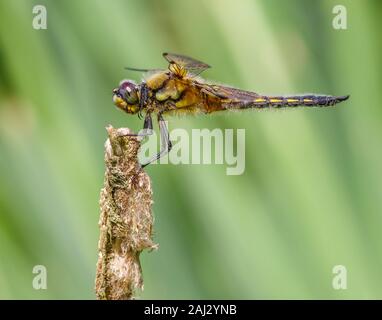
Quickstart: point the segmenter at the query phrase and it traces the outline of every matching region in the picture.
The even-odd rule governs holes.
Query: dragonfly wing
[[[203,98],[203,104],[200,108],[205,110],[206,113],[209,113],[217,111],[228,110],[246,109],[253,105],[253,102],[261,96],[256,93],[252,92],[238,89],[231,87],[221,85],[217,85],[208,83],[201,83],[195,81],[194,84],[200,91]]]
[[[178,65],[182,67],[191,73],[195,75],[199,74],[210,67],[209,65],[201,61],[182,55],[170,53],[163,53],[163,57],[171,64],[173,63]]]
[[[164,71],[164,69],[152,69],[138,68],[130,67],[126,67],[123,69],[131,71],[144,72],[144,73],[149,72],[155,72]]]
[[[165,69],[143,69],[139,68],[125,67],[125,70],[141,72],[143,73],[143,77],[145,78],[149,77],[154,74],[158,73],[162,73],[168,71]]]
[[[200,89],[208,94],[213,95],[220,99],[227,100],[227,102],[237,102],[235,103],[243,102],[247,103],[259,97],[260,95],[254,92],[242,90],[235,88],[221,85],[205,84],[197,84],[200,88]]]

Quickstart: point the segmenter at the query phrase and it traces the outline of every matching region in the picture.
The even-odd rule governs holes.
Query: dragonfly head
[[[118,88],[113,89],[113,101],[116,106],[126,112],[130,114],[136,114],[139,110],[139,105],[138,88],[137,84],[133,81],[129,80],[122,80],[120,83]]]

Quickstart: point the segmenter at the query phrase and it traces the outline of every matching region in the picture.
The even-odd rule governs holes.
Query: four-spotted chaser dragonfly
[[[300,106],[313,107],[323,107],[332,106],[349,98],[349,96],[335,96],[310,94],[306,95],[282,96],[267,96],[223,85],[219,85],[208,82],[197,76],[202,72],[210,67],[209,65],[189,57],[177,54],[164,53],[163,57],[169,62],[168,70],[156,69],[151,70],[145,69],[126,68],[130,70],[145,72],[144,80],[139,84],[131,80],[121,80],[119,87],[113,90],[113,101],[117,107],[130,114],[137,114],[141,118],[145,112],[144,126],[140,133],[130,135],[141,136],[151,135],[153,131],[152,114],[156,114],[159,125],[161,140],[161,151],[149,161],[144,166],[158,159],[170,151],[172,147],[167,127],[162,115],[180,114],[209,113],[226,110],[240,110],[252,108],[262,109],[267,108],[291,108]]]

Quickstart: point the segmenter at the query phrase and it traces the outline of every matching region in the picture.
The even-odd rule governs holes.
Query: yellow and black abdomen
[[[267,107],[279,107],[281,108],[286,107],[309,106],[315,107],[313,106],[321,107],[332,106],[343,101],[347,100],[349,96],[338,96],[316,95],[302,95],[298,96],[290,96],[286,97],[282,96],[277,96],[273,97],[269,96],[260,96],[256,98],[251,102],[248,102],[248,107],[254,107],[258,108]]]

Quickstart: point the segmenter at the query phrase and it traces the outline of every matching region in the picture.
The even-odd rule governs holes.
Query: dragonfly
[[[148,161],[143,167],[159,159],[171,151],[172,145],[164,116],[171,115],[208,114],[220,111],[274,108],[317,107],[326,107],[333,106],[348,99],[350,95],[339,96],[308,94],[285,96],[269,96],[207,81],[198,75],[211,66],[198,60],[183,55],[171,53],[163,53],[163,56],[168,63],[168,69],[149,69],[125,68],[129,70],[143,72],[143,80],[139,84],[132,80],[122,80],[117,88],[113,88],[113,102],[120,109],[129,114],[136,115],[141,119],[144,117],[143,129],[138,133],[132,133],[127,135],[144,137],[153,134],[153,126],[152,115],[156,115],[160,132],[161,144],[159,152]]]

